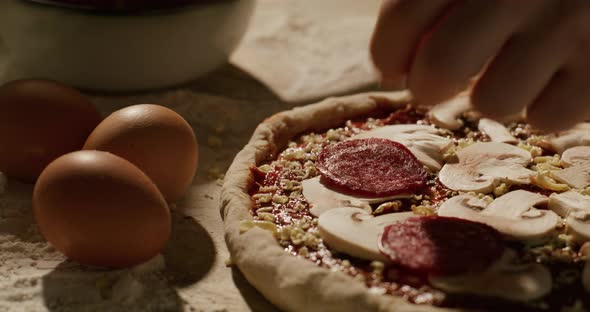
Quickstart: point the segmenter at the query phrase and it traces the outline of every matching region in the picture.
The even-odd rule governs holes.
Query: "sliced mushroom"
[[[319,233],[324,242],[334,250],[356,257],[369,260],[376,260],[384,262],[389,261],[386,256],[380,253],[378,246],[378,237],[385,226],[408,218],[415,215],[411,212],[404,212],[387,214],[375,217],[368,212],[362,209],[350,207],[342,207],[337,209],[333,209],[324,213],[319,217],[318,224]]]
[[[520,185],[530,183],[530,179],[535,173],[525,167],[531,162],[531,154],[523,149],[505,143],[489,142],[478,142],[467,147],[457,152],[459,163],[446,163],[439,173],[439,180],[446,186],[451,189],[459,191],[471,191],[485,193],[491,192],[493,188],[501,182],[507,182]]]
[[[483,132],[490,137],[492,142],[497,142],[513,144],[519,142],[508,130],[504,125],[496,121],[486,118],[480,118],[478,125],[478,129]]]
[[[438,127],[451,130],[457,130],[463,126],[463,122],[460,118],[463,113],[471,109],[469,94],[465,93],[441,103],[433,107],[430,111],[428,115],[431,122]]]
[[[561,154],[566,150],[572,147],[579,146],[590,146],[590,123],[580,123],[573,128],[567,131],[561,133],[542,142],[545,147]]]
[[[331,209],[339,207],[356,207],[370,212],[371,210],[370,204],[375,204],[384,202],[395,199],[404,198],[409,198],[413,195],[407,194],[403,194],[385,197],[369,198],[345,194],[329,188],[321,182],[320,176],[302,181],[303,195],[311,206],[310,211],[316,217]]]
[[[576,146],[578,147],[573,147],[566,150],[561,156],[561,162],[565,167],[569,167],[577,164],[586,163],[590,163],[590,146]]]
[[[550,271],[544,266],[536,263],[526,264],[515,264],[517,257],[513,251],[508,250],[501,259],[484,272],[467,274],[456,276],[438,276],[429,278],[431,285],[450,293],[473,294],[482,296],[500,298],[513,301],[520,301],[524,302],[534,300],[543,297],[551,291],[552,287],[552,279]]]
[[[559,182],[567,184],[571,187],[581,189],[590,186],[590,161],[589,163],[579,164],[569,167],[564,169],[551,171],[550,174],[551,177]]]
[[[569,191],[562,193],[555,193],[550,196],[548,207],[564,218],[567,225],[567,231],[574,236],[574,238],[577,242],[582,243],[590,240],[590,196],[584,195],[574,191]]]
[[[443,155],[453,144],[451,139],[441,136],[436,128],[426,125],[405,124],[403,125],[392,125],[379,128],[354,136],[350,139],[373,138],[380,138],[387,139],[401,143],[409,149],[417,158],[421,163],[433,171],[439,171],[443,163]]]
[[[586,242],[588,243],[584,243],[580,249],[580,254],[585,261],[584,267],[581,278],[582,278],[582,282],[583,286],[587,292],[590,292],[590,242]]]
[[[515,190],[495,199],[491,203],[472,195],[467,194],[456,196],[445,201],[438,210],[438,215],[443,216],[456,217],[486,224],[494,228],[500,232],[510,237],[522,240],[533,241],[541,240],[549,236],[558,225],[561,220],[557,214],[550,210],[538,209],[535,206],[547,204],[548,198],[542,195],[523,190]]]
[[[566,168],[559,170],[554,170],[550,172],[550,176],[554,179],[562,183],[564,183],[574,188],[584,188],[590,185],[590,146],[579,146],[567,149],[562,155],[562,163]]]

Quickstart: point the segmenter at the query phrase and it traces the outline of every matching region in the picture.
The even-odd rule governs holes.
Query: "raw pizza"
[[[277,306],[288,311],[431,311],[454,310],[585,311],[590,308],[590,207],[590,124],[581,124],[566,132],[555,134],[541,133],[516,118],[502,123],[481,117],[470,109],[467,96],[461,96],[427,110],[414,107],[407,93],[370,93],[333,99],[274,115],[260,124],[247,146],[238,154],[226,176],[222,197],[222,211],[226,225],[226,239],[234,262],[252,285]]]

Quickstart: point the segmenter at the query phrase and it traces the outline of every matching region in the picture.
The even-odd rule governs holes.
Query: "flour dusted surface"
[[[11,182],[10,187],[0,195],[0,312],[15,311],[91,311],[175,311],[181,304],[179,298],[162,273],[165,267],[164,258],[160,256],[132,269],[115,271],[83,267],[67,260],[44,240],[38,231],[33,219],[31,205],[31,187]]]

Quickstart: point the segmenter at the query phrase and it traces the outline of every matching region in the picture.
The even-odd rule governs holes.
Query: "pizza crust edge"
[[[250,141],[235,158],[226,175],[221,195],[221,212],[225,225],[225,237],[232,259],[249,282],[274,304],[287,311],[401,311],[459,311],[423,305],[415,305],[395,296],[371,294],[365,285],[342,272],[334,272],[317,266],[307,260],[293,256],[285,252],[270,232],[255,227],[244,233],[240,233],[240,224],[244,221],[253,220],[249,208],[252,204],[248,189],[253,181],[250,168],[269,158],[274,157],[291,139],[305,131],[316,130],[324,130],[344,124],[347,120],[374,112],[384,107],[400,107],[411,101],[408,92],[395,92],[391,93],[373,92],[349,96],[330,98],[318,103],[296,108],[276,114],[267,119],[257,127]]]

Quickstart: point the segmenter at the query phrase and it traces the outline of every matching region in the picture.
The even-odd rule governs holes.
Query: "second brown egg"
[[[196,172],[198,160],[198,148],[195,134],[189,124],[177,113],[163,106],[148,104],[141,104],[124,108],[111,114],[90,134],[83,148],[87,150],[98,150],[110,152],[126,159],[141,169],[153,180],[168,202],[173,202],[179,199],[186,191],[190,185]]]

